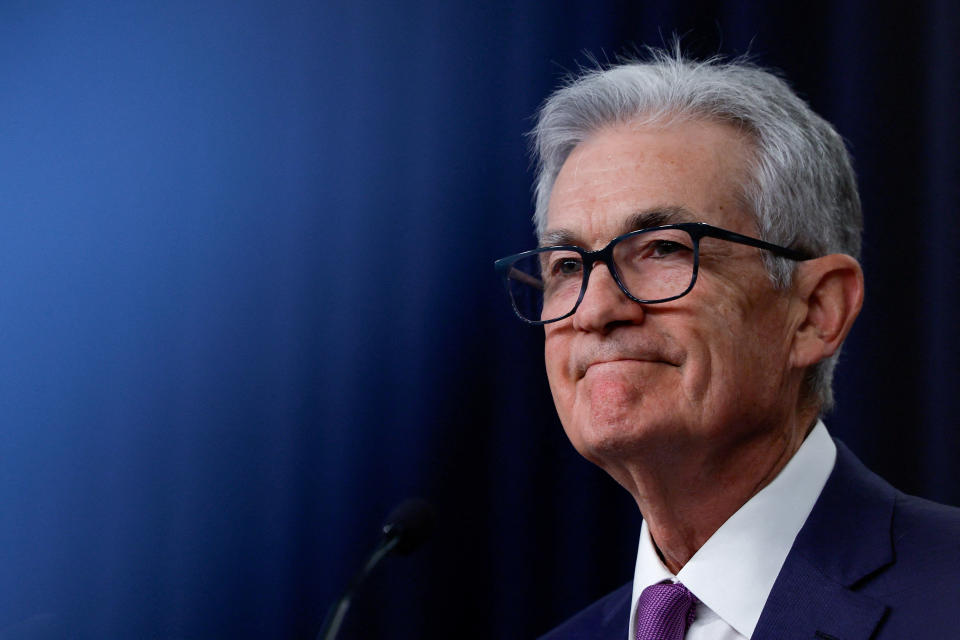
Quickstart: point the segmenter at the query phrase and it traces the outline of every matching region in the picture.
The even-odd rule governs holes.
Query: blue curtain
[[[541,334],[514,321],[493,274],[492,260],[530,246],[531,173],[524,135],[532,113],[567,70],[682,35],[691,53],[743,54],[778,69],[848,140],[855,156],[866,213],[867,302],[837,371],[838,407],[827,424],[874,468],[904,490],[960,505],[958,285],[960,174],[958,11],[952,2],[931,0],[911,9],[853,0],[784,6],[740,1],[390,2],[71,2],[53,0],[0,5],[0,339],[4,348],[0,375],[0,638],[313,638],[329,605],[376,541],[383,516],[405,496],[426,495],[439,511],[437,534],[415,556],[389,560],[365,585],[343,630],[343,638],[530,638],[630,577],[640,518],[627,493],[573,452],[556,421],[543,373]]]

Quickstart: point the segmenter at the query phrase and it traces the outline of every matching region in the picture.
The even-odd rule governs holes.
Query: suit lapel
[[[885,604],[856,592],[855,585],[892,562],[891,523],[896,491],[864,467],[843,444],[837,441],[837,460],[833,471],[806,523],[799,533],[770,594],[752,638],[756,640],[867,640],[885,615]]]
[[[823,574],[801,558],[785,565],[772,591],[751,640],[865,640],[870,637],[886,610],[885,605],[865,596],[855,593]]]

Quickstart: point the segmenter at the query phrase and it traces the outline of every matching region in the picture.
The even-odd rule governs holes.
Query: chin
[[[633,416],[618,411],[616,416],[611,411],[602,416],[594,416],[589,420],[576,421],[579,426],[566,429],[567,435],[577,451],[587,459],[601,466],[603,461],[630,457],[650,446],[651,431]]]

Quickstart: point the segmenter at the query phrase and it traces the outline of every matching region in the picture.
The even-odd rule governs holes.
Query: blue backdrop
[[[553,413],[543,373],[541,334],[514,321],[491,268],[493,259],[531,246],[531,174],[524,136],[531,115],[564,73],[594,56],[605,59],[683,32],[693,54],[752,52],[759,63],[776,66],[850,141],[861,182],[866,218],[867,302],[838,370],[838,408],[827,424],[872,466],[904,490],[960,504],[958,281],[960,174],[958,10],[948,0],[930,0],[909,11],[864,1],[814,2],[783,10],[744,1],[372,2],[87,2],[11,0],[0,4],[0,334],[3,348],[0,389],[0,638],[311,638],[328,606],[376,540],[380,523],[393,504],[409,495],[427,495],[441,514],[437,534],[420,553],[388,562],[365,587],[343,632],[348,638],[530,638],[631,576],[639,517],[627,494],[572,452]]]

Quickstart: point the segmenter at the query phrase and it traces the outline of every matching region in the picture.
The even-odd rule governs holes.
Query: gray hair
[[[781,78],[744,60],[725,61],[715,58],[701,62],[685,59],[676,45],[673,52],[650,49],[650,60],[631,60],[605,67],[597,66],[568,79],[542,106],[531,135],[537,167],[534,220],[539,237],[544,232],[551,191],[561,167],[575,146],[603,127],[627,123],[643,126],[660,126],[684,120],[707,120],[732,124],[749,137],[753,150],[740,196],[753,213],[760,237],[766,241],[807,251],[817,256],[840,252],[859,258],[862,228],[862,216],[855,177],[848,152],[841,137],[828,122],[816,114]],[[833,406],[832,379],[838,353],[807,369],[804,392],[817,398],[822,413]],[[776,287],[788,287],[796,263],[765,254],[766,267]]]

